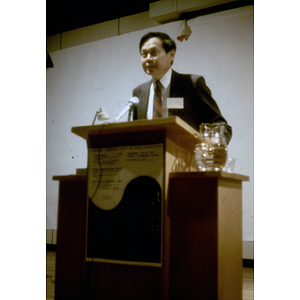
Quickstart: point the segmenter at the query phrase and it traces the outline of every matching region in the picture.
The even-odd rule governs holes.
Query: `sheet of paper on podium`
[[[89,197],[95,205],[104,210],[110,210],[116,207],[122,199],[126,187],[130,181],[140,176],[148,176],[154,178],[163,189],[163,144],[154,144],[152,145],[124,146],[120,147],[100,148],[93,148],[89,149],[88,188],[88,195]]]

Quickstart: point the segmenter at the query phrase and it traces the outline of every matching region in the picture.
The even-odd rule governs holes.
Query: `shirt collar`
[[[170,83],[171,79],[172,72],[172,68],[170,68],[164,75],[160,80],[160,81],[164,88],[167,88]],[[153,79],[154,84],[156,80]]]

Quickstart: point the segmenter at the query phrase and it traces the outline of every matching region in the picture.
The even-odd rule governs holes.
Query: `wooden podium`
[[[178,188],[182,185],[172,183],[169,187],[169,176],[176,181],[176,174],[198,174],[193,158],[195,146],[198,141],[198,132],[177,117],[152,120],[139,120],[123,123],[116,123],[92,126],[73,127],[72,132],[86,140],[88,149],[126,146],[163,144],[163,182],[161,228],[161,260],[159,266],[141,262],[125,261],[100,261],[86,259],[87,228],[88,210],[87,185],[88,177],[72,175],[66,176],[54,176],[53,180],[60,180],[59,196],[56,273],[56,289],[55,294],[56,300],[64,299],[101,299],[108,300],[123,299],[138,300],[177,299],[177,292],[188,296],[179,299],[199,299],[199,293],[195,292],[195,286],[200,278],[197,274],[210,269],[202,262],[206,260],[205,251],[198,257],[192,244],[189,250],[180,245],[186,232],[191,238],[197,240],[196,247],[208,250],[211,246],[211,261],[213,270],[207,278],[211,283],[211,288],[224,288],[218,283],[222,276],[233,270],[235,275],[227,278],[237,278],[241,273],[242,268],[241,233],[241,182],[248,178],[226,173],[214,173],[222,184],[225,193],[229,199],[233,196],[228,205],[234,205],[236,221],[232,222],[230,226],[223,227],[225,221],[218,223],[221,219],[215,218],[205,225],[212,234],[207,234],[202,230],[199,222],[194,223],[201,234],[197,237],[197,231],[189,231],[189,224],[193,224],[193,215],[190,211],[183,209],[190,200],[193,204],[187,206],[193,210],[193,205],[199,201],[209,202],[204,195],[211,196],[206,191],[200,200],[201,191],[189,193],[185,196],[183,192],[187,187]],[[227,232],[227,228],[235,228],[238,225],[238,230],[230,230],[234,244],[238,249],[226,248],[228,252],[238,251],[237,259],[232,260],[233,268],[229,269],[230,261],[226,264],[219,264],[221,251],[217,252],[219,241],[225,237],[222,232]],[[193,291],[186,294],[190,287],[179,272],[193,272],[185,275],[187,279],[196,278],[191,284]],[[200,211],[203,218],[206,214],[205,209],[209,209],[207,216],[211,213],[212,208],[201,204],[195,211]],[[202,299],[242,299],[226,297],[220,298],[221,292],[215,292],[212,297]],[[211,186],[211,193],[217,195],[220,188],[218,184]],[[191,270],[191,263],[194,258],[199,271]],[[228,210],[216,210],[215,214],[227,214]],[[236,283],[236,290],[241,290],[241,278]],[[182,203],[183,219],[180,215],[180,203]],[[230,241],[226,235],[226,245],[230,245]],[[181,256],[191,252],[187,259]],[[188,181],[199,185],[198,181],[189,180]],[[199,181],[206,177],[201,173]],[[238,185],[238,191],[231,187]],[[198,186],[187,188],[191,191]],[[205,238],[205,242],[201,241],[201,237]],[[181,225],[184,231],[179,230]],[[226,259],[231,257],[225,254]],[[205,269],[200,270],[203,265]]]

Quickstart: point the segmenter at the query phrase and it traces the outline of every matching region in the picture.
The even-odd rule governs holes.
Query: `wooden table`
[[[84,285],[86,272],[85,253],[86,227],[86,215],[87,207],[86,203],[87,187],[87,176],[70,175],[64,176],[54,176],[53,179],[59,181],[58,225],[57,238],[56,263],[55,288],[55,299],[74,300],[78,299],[83,299],[84,291]]]
[[[170,262],[169,285],[169,299],[195,299],[242,300],[242,270],[243,266],[242,257],[242,181],[248,181],[250,177],[223,172],[186,172],[184,173],[170,173],[169,190],[169,212],[171,233],[170,234]]]

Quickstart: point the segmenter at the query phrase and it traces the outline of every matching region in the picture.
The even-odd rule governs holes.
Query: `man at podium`
[[[228,144],[232,135],[232,129],[225,119],[222,115],[216,102],[213,98],[210,90],[206,85],[204,78],[202,76],[189,74],[182,74],[178,73],[171,68],[175,57],[176,49],[176,43],[167,34],[160,32],[150,32],[141,38],[139,46],[142,66],[147,75],[153,76],[151,80],[141,84],[133,90],[133,96],[139,98],[139,104],[133,108],[133,119],[151,119],[161,117],[178,116],[192,127],[198,131],[201,123],[225,122],[225,136]]]

